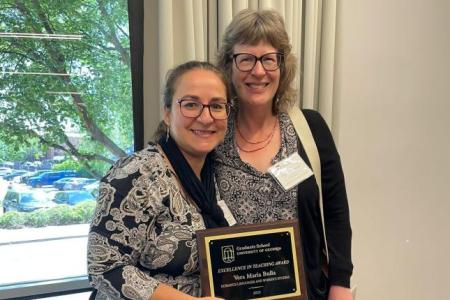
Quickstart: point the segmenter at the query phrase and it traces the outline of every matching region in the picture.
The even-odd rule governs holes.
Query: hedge
[[[30,213],[10,211],[0,216],[0,229],[16,229],[28,227],[39,227],[59,225],[79,224],[90,223],[96,205],[96,201],[85,201],[74,206],[64,205],[59,205],[49,209],[41,209]]]

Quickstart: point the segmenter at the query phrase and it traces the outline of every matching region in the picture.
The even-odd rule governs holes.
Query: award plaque
[[[241,225],[229,227],[202,230],[197,232],[197,242],[199,255],[202,290],[204,296],[214,296],[228,300],[265,299],[288,299],[307,300],[307,295],[303,264],[303,258],[300,240],[298,220],[290,220],[261,224]]]

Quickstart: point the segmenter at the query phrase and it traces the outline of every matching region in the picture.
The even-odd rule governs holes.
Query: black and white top
[[[97,290],[97,299],[136,299],[149,300],[159,283],[164,283],[193,296],[200,296],[199,266],[195,236],[195,231],[205,229],[203,219],[193,204],[186,199],[174,173],[164,159],[163,155],[155,144],[149,144],[147,148],[117,162],[101,181],[98,201],[91,226],[88,241],[88,273],[90,282]]]
[[[321,163],[323,201],[329,256],[329,280],[327,281],[322,272],[322,267],[324,263],[322,252],[324,245],[319,205],[319,190],[313,175],[286,192],[269,173],[262,173],[240,159],[235,143],[234,112],[230,115],[228,130],[224,142],[216,151],[216,176],[221,198],[226,202],[239,224],[259,223],[298,218],[300,225],[300,232],[304,256],[304,264],[308,288],[309,300],[327,299],[327,284],[349,287],[353,267],[351,259],[351,232],[348,204],[343,173],[339,156],[330,131],[320,114],[312,110],[302,110],[310,127],[319,152]],[[311,166],[302,145],[298,139],[293,124],[287,114],[280,113],[281,149],[272,161],[276,163],[294,152],[298,152],[305,162]]]
[[[250,224],[297,218],[296,214],[297,208],[297,189],[293,188],[286,192],[273,178],[269,173],[263,173],[257,170],[249,164],[241,160],[238,153],[239,149],[235,147],[234,138],[235,131],[234,126],[234,117],[229,120],[229,129],[225,138],[224,142],[217,151],[217,160],[218,164],[216,168],[219,188],[222,200],[224,199],[232,212],[238,223],[243,224]],[[289,117],[282,113],[279,117],[280,130],[281,134],[281,146],[279,151],[273,159],[272,164],[276,163],[287,157],[293,153],[297,152],[297,136],[291,125]]]

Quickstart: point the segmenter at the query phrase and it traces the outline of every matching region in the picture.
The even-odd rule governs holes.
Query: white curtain
[[[336,0],[328,0],[324,1],[316,0],[304,0],[305,4],[304,25],[304,45],[302,45],[303,63],[301,71],[301,88],[302,107],[315,109],[319,111],[327,122],[329,127],[333,128],[332,124],[333,118],[333,105],[334,83],[334,62],[335,44],[336,22]]]
[[[145,2],[144,23],[144,103],[145,135],[144,140],[148,141],[160,120],[161,116],[161,92],[167,71],[174,66],[188,60],[202,60],[215,61],[216,50],[220,45],[221,36],[234,15],[241,10],[247,8],[256,9],[273,9],[279,12],[284,18],[287,31],[290,37],[294,53],[297,57],[299,66],[295,84],[298,92],[298,101],[303,108],[313,108],[320,111],[331,127],[332,123],[332,112],[334,57],[335,11],[336,7],[335,0],[324,1],[320,0],[154,0]]]

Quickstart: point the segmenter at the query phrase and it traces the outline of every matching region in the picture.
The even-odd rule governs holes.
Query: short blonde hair
[[[223,70],[231,83],[233,47],[237,44],[244,44],[255,45],[262,41],[267,42],[283,54],[283,60],[280,69],[280,81],[276,96],[279,101],[273,101],[272,109],[275,114],[281,111],[285,111],[294,104],[295,100],[296,92],[291,84],[294,79],[297,66],[295,56],[291,53],[292,48],[285,28],[284,21],[281,15],[275,11],[269,10],[254,11],[246,8],[238,13],[227,27],[222,40],[222,45],[218,51],[217,60],[218,67]],[[232,98],[236,97],[236,92],[233,86],[231,86]]]

